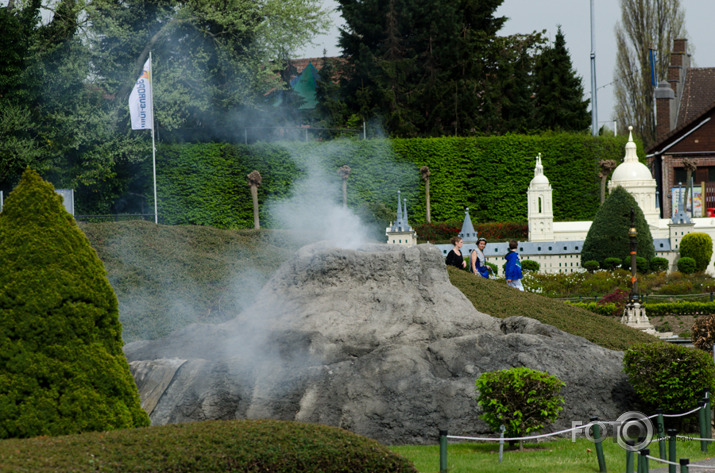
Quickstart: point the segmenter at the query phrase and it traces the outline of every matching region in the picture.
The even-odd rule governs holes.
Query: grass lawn
[[[503,462],[499,464],[498,443],[479,443],[449,442],[447,450],[447,461],[449,473],[494,473],[515,472],[544,473],[566,472],[571,473],[593,473],[599,471],[595,445],[587,439],[579,438],[573,443],[570,438],[524,445],[524,451],[509,450],[506,443],[504,447]],[[440,457],[438,444],[428,446],[394,446],[389,449],[412,461],[420,473],[439,473]],[[623,472],[626,468],[626,452],[610,436],[603,443],[606,466],[608,472]],[[715,445],[708,448],[711,453],[701,453],[699,442],[689,441],[677,441],[677,458],[689,458],[691,462],[715,455]],[[658,456],[659,449],[657,443],[651,443],[650,448],[652,456]],[[649,470],[668,465],[649,460]],[[634,455],[634,469],[637,464],[637,459]]]

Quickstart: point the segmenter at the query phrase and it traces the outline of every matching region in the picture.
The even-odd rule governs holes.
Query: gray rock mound
[[[622,355],[523,316],[500,320],[477,311],[461,292],[450,284],[441,252],[430,244],[407,248],[379,244],[354,251],[314,245],[301,249],[293,260],[284,264],[260,292],[254,305],[230,322],[218,325],[193,325],[161,340],[136,342],[124,347],[146,408],[154,425],[211,419],[270,418],[322,423],[341,427],[388,444],[434,442],[440,428],[461,436],[488,433],[475,400],[475,380],[481,373],[518,366],[547,371],[567,383],[562,392],[567,403],[553,429],[570,427],[572,419],[587,422],[592,415],[614,420],[627,408],[628,386],[621,370]]]

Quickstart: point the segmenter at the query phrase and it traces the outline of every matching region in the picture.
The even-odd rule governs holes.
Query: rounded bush
[[[677,267],[679,271],[685,274],[691,274],[695,272],[697,266],[696,262],[693,258],[689,257],[681,257],[677,262]]]
[[[711,353],[715,342],[715,315],[711,314],[712,315],[702,315],[697,317],[691,329],[691,340],[696,348]]]
[[[645,258],[640,256],[636,256],[637,272],[642,273],[646,273],[648,270],[648,262]],[[629,270],[631,269],[631,257],[629,256],[623,259],[621,267],[624,269]]]
[[[538,272],[540,268],[540,264],[536,261],[527,259],[525,259],[521,261],[521,266],[522,270],[527,271],[529,271]]]
[[[705,271],[711,260],[713,252],[713,245],[711,237],[707,233],[695,232],[685,235],[681,240],[679,248],[681,257],[689,257],[695,260],[696,265],[695,270],[697,272]]]
[[[478,393],[477,401],[485,413],[481,416],[494,431],[498,431],[501,425],[506,425],[506,436],[522,436],[528,433],[543,428],[546,423],[556,420],[564,402],[563,398],[559,393],[564,383],[556,377],[543,372],[523,367],[517,367],[499,371],[483,373],[476,381],[476,386]]]
[[[233,420],[184,423],[146,428],[66,436],[61,439],[39,438],[4,446],[0,442],[0,457],[5,471],[66,472],[86,473],[100,471],[131,472],[214,473],[234,472],[311,473],[365,472],[388,473],[418,473],[411,462],[375,441],[339,428],[316,424],[262,419],[258,420]]]
[[[594,260],[589,260],[591,261],[587,261],[582,264],[583,268],[590,272],[593,272],[599,269],[600,265],[599,265],[598,261]]]
[[[614,257],[607,257],[609,258],[605,258],[604,263],[602,267],[605,269],[609,270],[613,270],[617,269],[621,267],[622,261],[620,258]]]
[[[653,257],[649,263],[650,270],[654,272],[658,272],[667,271],[669,267],[669,262],[666,258],[660,257]]]
[[[649,409],[661,408],[666,412],[682,412],[695,408],[702,396],[702,391],[707,388],[712,392],[715,387],[715,365],[711,356],[703,351],[679,345],[664,343],[649,343],[634,346],[624,353],[624,371],[636,393]]]

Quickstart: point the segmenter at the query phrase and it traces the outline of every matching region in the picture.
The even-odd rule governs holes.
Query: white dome
[[[636,152],[636,144],[633,142],[632,133],[629,133],[629,140],[625,147],[626,149],[624,160],[624,162],[617,167],[612,174],[611,181],[615,183],[631,181],[648,181],[653,179],[652,175],[648,167],[639,161]],[[632,126],[628,128],[632,131]]]

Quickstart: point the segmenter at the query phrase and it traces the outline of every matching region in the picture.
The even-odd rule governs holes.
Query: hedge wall
[[[541,135],[510,135],[497,137],[408,139],[338,140],[327,142],[302,142],[244,145],[221,143],[160,145],[157,155],[157,180],[160,218],[163,223],[172,224],[188,223],[228,228],[252,228],[252,207],[246,175],[256,168],[264,180],[259,190],[262,226],[280,226],[279,222],[271,222],[264,203],[290,197],[294,180],[319,167],[325,173],[325,188],[335,188],[335,200],[339,203],[341,179],[336,172],[342,165],[349,165],[352,171],[348,181],[348,205],[365,213],[394,215],[398,188],[407,201],[410,224],[425,222],[425,196],[419,168],[429,166],[432,221],[463,220],[465,206],[469,208],[473,222],[498,221],[525,221],[527,217],[526,191],[532,178],[536,155],[541,152],[545,172],[554,190],[554,216],[557,221],[592,219],[600,203],[600,182],[597,176],[599,159],[622,161],[626,137],[593,137],[583,134],[552,133]]]

